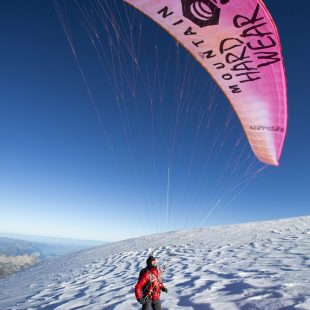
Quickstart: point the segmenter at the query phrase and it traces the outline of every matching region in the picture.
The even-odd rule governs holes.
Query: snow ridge
[[[310,270],[310,216],[282,220],[173,232],[125,240],[74,253],[58,259],[47,261],[0,281],[0,309],[95,309],[119,309],[127,310],[140,308],[134,297],[133,290],[139,271],[144,265],[145,259],[152,250],[162,263],[168,263],[164,278],[170,293],[162,295],[162,304],[164,309],[217,309],[221,310],[248,309],[310,309],[310,292],[309,288]]]

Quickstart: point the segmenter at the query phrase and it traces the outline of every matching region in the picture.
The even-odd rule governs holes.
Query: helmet
[[[157,262],[155,257],[151,255],[151,256],[148,257],[146,261],[147,267],[157,267]]]

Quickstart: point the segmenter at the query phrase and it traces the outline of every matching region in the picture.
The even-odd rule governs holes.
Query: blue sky
[[[236,169],[228,160],[233,150],[238,154],[243,147],[249,163],[256,162],[244,138],[237,148],[234,143],[243,132],[227,101],[205,73],[166,33],[145,19],[141,30],[140,67],[146,81],[155,67],[155,49],[162,59],[170,58],[168,66],[162,65],[161,70],[167,68],[164,99],[161,103],[156,95],[152,104],[140,78],[130,79],[137,82],[135,99],[126,87],[116,94],[125,96],[118,107],[113,92],[99,63],[95,51],[77,20],[77,10],[68,10],[70,23],[80,63],[94,99],[92,103],[51,1],[9,1],[0,2],[1,73],[0,80],[0,232],[29,234],[84,239],[113,240],[172,229],[195,227],[202,224],[215,225],[307,215],[310,207],[310,163],[309,123],[310,108],[308,99],[310,62],[307,18],[310,4],[304,1],[292,7],[289,2],[265,1],[277,24],[281,39],[287,74],[289,94],[289,121],[288,132],[279,168],[268,168],[248,185],[232,194],[228,194],[236,182],[247,183],[243,175],[249,164]],[[173,140],[175,125],[175,113],[178,101],[174,98],[182,83],[175,79],[176,70],[180,70],[181,81],[186,64],[191,68],[192,78],[185,79],[185,84],[195,85],[196,91],[207,85],[202,100],[191,96],[190,91],[184,88],[188,112],[181,113],[177,129],[177,139]],[[200,132],[196,145],[194,142],[199,117],[206,109],[206,102],[212,103],[212,122],[207,132]],[[227,134],[221,130],[228,116],[232,133],[222,147],[218,146],[211,155],[212,144],[217,133],[224,138]],[[175,64],[178,52],[180,56],[180,64]]]

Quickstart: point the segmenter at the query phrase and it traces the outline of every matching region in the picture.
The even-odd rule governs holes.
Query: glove
[[[139,301],[138,302],[143,305],[143,304],[147,303],[146,302],[145,298],[141,298],[137,300]]]
[[[168,289],[166,287],[162,287],[164,288],[161,288],[161,292],[162,291],[166,293],[168,293]]]

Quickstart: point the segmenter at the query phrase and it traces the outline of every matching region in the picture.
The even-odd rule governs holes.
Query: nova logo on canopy
[[[182,0],[182,5],[183,15],[197,25],[202,28],[208,26],[219,25],[220,13],[221,9],[215,4],[218,1],[204,0]],[[220,0],[221,4],[225,4],[229,2],[229,0]]]

